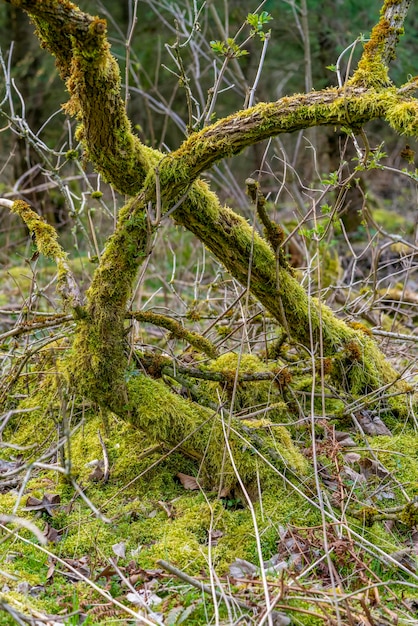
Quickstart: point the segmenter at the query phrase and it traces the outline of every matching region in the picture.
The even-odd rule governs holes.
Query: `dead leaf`
[[[409,609],[415,613],[418,613],[418,600],[413,598],[406,598],[402,601],[408,606]]]
[[[378,436],[383,435],[392,436],[391,432],[384,423],[378,415],[374,415],[370,410],[364,410],[355,415],[361,427],[367,435],[372,436]]]
[[[163,570],[146,570],[137,567],[135,571],[130,570],[132,571],[128,579],[131,584],[134,585],[140,580],[143,582],[148,582],[154,580],[161,577]]]
[[[332,476],[327,467],[320,463],[317,464],[319,474],[324,485],[332,491],[336,491],[338,487],[338,484],[334,477]]]
[[[132,574],[128,579],[129,583],[133,586],[135,586],[138,581],[143,581],[144,579],[144,578],[143,574],[139,573],[137,574]]]
[[[126,555],[126,546],[125,542],[120,542],[111,546],[114,553],[116,556],[124,559]]]
[[[102,577],[106,578],[107,581],[113,576],[117,573],[113,565],[109,564],[108,564],[96,575],[95,580],[96,581],[100,579]]]
[[[395,500],[396,498],[395,494],[392,490],[385,489],[375,494],[376,499],[378,500],[382,500],[386,499]]]
[[[336,440],[341,447],[352,447],[357,445],[355,441],[353,439],[350,433],[346,432],[339,431],[335,431],[334,434]]]
[[[288,616],[284,614],[277,611],[272,611],[273,626],[289,626],[291,623],[291,618]]]
[[[37,597],[43,593],[45,592],[45,586],[43,585],[36,585],[32,587],[31,587],[29,591],[29,595],[30,595],[33,597]]]
[[[186,490],[196,490],[200,489],[200,487],[195,477],[179,472],[176,475],[179,479],[181,483]]]
[[[357,472],[348,466],[344,466],[343,469],[343,476],[352,481],[355,483],[363,483],[367,482],[366,477],[361,473]]]
[[[396,551],[390,554],[391,558],[413,572],[417,571],[415,570],[417,565],[414,557],[410,555],[414,552],[412,548],[407,548]]]
[[[231,487],[225,487],[227,486],[223,487],[219,494],[219,498],[222,499],[222,498],[226,498],[230,495],[231,491]]]
[[[162,598],[161,598],[147,589],[142,589],[134,593],[131,592],[126,595],[126,599],[130,602],[136,605],[142,606],[146,605],[147,606],[151,606],[159,604],[162,602]]]
[[[74,569],[76,570],[75,572],[71,570],[61,571],[60,569],[60,573],[75,582],[77,582],[83,579],[82,577],[90,578],[90,568],[88,564],[89,559],[88,556],[84,556],[77,560],[67,558],[63,560]]]
[[[366,479],[370,478],[372,476],[376,476],[380,478],[385,478],[389,476],[389,472],[377,461],[366,457],[367,458],[363,458],[359,461],[359,465],[361,469],[362,474],[364,475]]]
[[[414,547],[414,553],[418,555],[418,531],[414,530],[416,531],[413,531],[411,538],[413,549]]]
[[[225,535],[224,534],[222,531],[218,530],[211,530],[209,534],[211,544],[214,546],[215,546],[218,544],[218,540]]]
[[[48,569],[46,577],[46,580],[50,580],[53,577],[55,569],[56,562],[55,561],[51,561],[51,562]]]
[[[287,562],[281,559],[279,554],[276,554],[268,560],[263,562],[263,567],[267,575],[277,575],[285,569],[287,569]]]
[[[353,464],[360,461],[361,457],[361,455],[355,452],[350,452],[346,454],[345,454],[343,458],[346,463],[350,463]]]
[[[27,511],[34,510],[45,512],[53,518],[54,511],[60,504],[60,495],[58,494],[45,493],[42,498],[42,500],[32,496],[29,496],[26,502],[26,506],[23,510]]]
[[[257,566],[243,559],[237,558],[229,567],[229,575],[233,578],[252,578],[256,576],[257,572]]]
[[[5,474],[10,471],[12,471],[21,465],[22,465],[22,460],[20,457],[19,460],[13,461],[8,461],[0,459],[0,474]]]
[[[101,464],[103,465],[102,461],[100,465],[100,462],[95,468],[91,474],[89,475],[88,480],[96,482],[100,482],[104,477],[104,473]]]
[[[25,581],[21,581],[23,582],[19,582],[17,586],[17,592],[23,595],[27,595],[29,592],[30,586],[29,582]]]
[[[51,526],[47,523],[44,532],[44,536],[46,537],[47,541],[53,543],[57,543],[62,540],[62,536],[61,535],[62,531],[56,529]]]

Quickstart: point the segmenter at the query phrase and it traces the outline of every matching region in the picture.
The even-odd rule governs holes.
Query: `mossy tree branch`
[[[217,197],[198,176],[217,161],[238,153],[248,146],[273,136],[315,126],[344,125],[355,129],[376,118],[385,118],[398,133],[418,135],[418,105],[415,99],[380,80],[375,81],[377,65],[382,78],[399,35],[409,2],[385,0],[379,24],[374,30],[352,81],[343,87],[284,98],[274,103],[262,103],[228,117],[190,136],[177,151],[166,156],[143,145],[132,132],[120,93],[119,69],[109,50],[104,20],[86,15],[66,0],[5,0],[28,11],[35,24],[42,43],[56,56],[58,68],[72,96],[65,109],[81,121],[79,133],[87,156],[106,180],[123,193],[136,197],[121,210],[116,230],[107,245],[87,295],[86,318],[81,321],[71,369],[81,391],[121,413],[139,416],[134,399],[140,391],[124,379],[127,360],[124,350],[124,322],[127,304],[138,269],[148,254],[150,238],[156,227],[147,218],[147,206],[156,201],[156,166],[163,210],[168,211],[186,191],[188,197],[172,214],[173,218],[195,234],[240,282],[247,284],[251,249],[252,257],[250,289],[296,341],[308,346],[322,334],[324,353],[336,356],[334,377],[340,380],[350,364],[346,386],[356,394],[374,388],[397,378],[371,338],[339,321],[328,308],[311,299],[287,269],[279,266],[277,273],[274,253],[267,242],[256,235],[244,219],[229,209],[221,206]]]
[[[86,153],[101,174],[117,189],[125,194],[134,195],[138,193],[149,170],[155,167],[163,154],[144,145],[132,131],[120,93],[120,73],[106,37],[106,21],[81,11],[73,3],[65,0],[4,0],[26,11],[36,25],[38,35],[43,45],[56,57],[57,67],[68,88],[71,97],[65,108],[82,122],[80,134]],[[276,103],[263,104],[220,121],[206,130],[204,137],[209,140],[213,134],[228,133],[229,139],[225,143],[224,152],[218,153],[215,160],[237,153],[247,146],[280,133],[291,132],[311,126],[348,123],[351,96],[355,127],[377,117],[385,117],[385,108],[370,105],[362,92],[348,92],[346,88],[343,93],[335,90],[314,92],[304,97],[284,98]],[[356,73],[350,82],[354,86],[373,87],[383,82],[376,78],[386,72],[389,61],[393,58],[396,44],[402,31],[410,0],[385,0],[379,22],[372,31],[371,39],[366,45]],[[346,115],[334,111],[335,117],[326,109],[342,98],[339,105],[346,108]],[[315,102],[322,107],[305,111],[305,106],[311,107]],[[387,120],[396,123],[396,117],[388,112]],[[405,125],[399,132],[410,132]],[[212,162],[206,162],[203,169],[209,168]],[[359,103],[354,102],[357,94]]]
[[[370,39],[365,45],[363,54],[358,66],[357,70],[349,83],[355,85],[373,86],[377,88],[387,86],[391,83],[388,76],[389,63],[395,58],[395,50],[400,37],[403,33],[403,25],[411,0],[386,0],[383,5],[381,12],[380,19],[377,25],[373,28]]]
[[[152,324],[167,329],[175,337],[183,340],[189,343],[201,352],[212,358],[219,356],[216,348],[212,342],[195,332],[188,330],[175,320],[162,314],[157,314],[151,311],[130,311],[126,316],[140,322]]]

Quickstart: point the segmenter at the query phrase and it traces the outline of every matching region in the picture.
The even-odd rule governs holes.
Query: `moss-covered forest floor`
[[[248,429],[250,439],[241,445],[251,448],[251,435],[274,441],[274,457],[252,452],[264,483],[252,486],[250,503],[241,489],[217,491],[200,478],[198,461],[161,442],[150,439],[130,425],[69,393],[62,364],[71,342],[72,323],[61,319],[53,304],[55,268],[42,258],[21,261],[32,253],[23,249],[4,265],[1,275],[2,382],[5,408],[0,425],[0,571],[2,607],[0,624],[28,623],[103,624],[269,624],[265,611],[267,587],[273,624],[413,624],[418,622],[418,509],[418,438],[412,398],[401,410],[388,389],[371,398],[352,398],[335,392],[325,376],[313,386],[309,360],[297,346],[291,345],[255,301],[236,300],[243,289],[209,259],[189,234],[170,227],[160,233],[161,245],[136,296],[149,310],[173,312],[188,329],[205,333],[217,346],[222,357],[206,362],[186,344],[160,327],[135,323],[130,329],[131,369],[127,376],[141,376],[144,353],[167,354],[180,369],[159,371],[162,382],[183,396],[207,406],[219,405],[241,419]],[[344,240],[338,237],[322,254],[322,294],[340,316],[370,333],[377,328],[376,340],[413,389],[416,379],[417,343],[407,336],[414,336],[417,317],[415,260],[391,239],[377,259],[370,248],[354,266],[344,252]],[[414,221],[380,207],[373,215],[380,229],[411,235]],[[78,278],[91,275],[91,263],[81,254],[72,267]],[[209,379],[192,379],[179,370],[198,364]],[[362,250],[365,234],[361,227],[351,241]],[[20,331],[26,322],[41,324],[29,334]],[[344,275],[349,275],[350,298],[344,288]],[[221,380],[212,380],[214,371],[221,372]],[[276,380],[278,361],[283,376]],[[370,275],[378,276],[372,290]],[[171,245],[183,255],[175,257]],[[299,280],[307,281],[303,268]]]

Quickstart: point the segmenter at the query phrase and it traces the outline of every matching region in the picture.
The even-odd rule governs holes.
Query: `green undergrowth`
[[[76,560],[86,556],[95,574],[106,566],[106,560],[114,555],[112,546],[123,541],[126,547],[126,558],[118,561],[121,568],[134,558],[138,568],[146,570],[157,567],[157,560],[163,558],[191,575],[209,571],[209,538],[214,530],[220,535],[211,548],[213,565],[221,576],[237,557],[258,563],[254,528],[250,513],[240,497],[231,494],[220,500],[215,493],[185,490],[176,476],[178,472],[190,475],[196,474],[196,463],[174,452],[161,462],[162,450],[156,450],[141,458],[141,454],[150,447],[150,443],[138,430],[110,415],[105,418],[91,407],[85,410],[84,417],[75,427],[67,457],[71,462],[71,474],[97,509],[111,521],[106,523],[99,519],[75,492],[71,484],[61,474],[51,471],[33,469],[16,514],[32,521],[42,530],[49,524],[59,532],[61,538],[58,543],[48,543],[48,550],[62,558]],[[0,551],[1,568],[17,579],[8,583],[9,590],[3,597],[11,605],[14,600],[52,614],[70,604],[72,583],[64,575],[56,574],[48,583],[47,574],[50,563],[46,554],[42,553],[28,531],[21,530],[20,535],[33,541],[29,546],[17,538],[1,543]],[[264,559],[270,558],[276,551],[280,525],[302,524],[308,526],[319,524],[319,514],[279,479],[274,489],[269,490],[255,506]],[[7,434],[18,446],[29,441],[38,443],[38,447],[23,454],[28,459],[35,460],[56,444],[58,435],[56,419],[43,408],[11,423]],[[25,511],[28,496],[41,499],[45,493],[59,494],[61,502],[51,517],[47,512]],[[94,461],[103,458],[98,432],[102,433],[109,458],[110,477],[107,484],[91,479]],[[16,501],[17,489],[0,494],[0,513],[10,513]],[[44,586],[44,591],[35,599],[17,592],[18,583],[24,581],[31,586]],[[93,591],[81,581],[76,587],[81,601],[90,606]]]
[[[245,452],[261,478],[261,497],[256,484],[251,490],[257,529],[242,491],[236,487],[222,494],[194,485],[192,491],[182,484],[183,476],[200,479],[199,461],[164,443],[158,445],[156,426],[149,437],[132,424],[75,397],[67,397],[59,360],[53,350],[37,356],[37,369],[16,387],[15,407],[32,411],[14,415],[3,432],[3,440],[25,448],[20,452],[0,449],[0,458],[9,463],[19,455],[31,470],[23,487],[21,481],[0,493],[0,515],[13,512],[20,489],[24,490],[15,514],[35,523],[42,532],[50,525],[59,537],[46,545],[51,554],[77,563],[87,558],[89,579],[122,600],[127,593],[117,575],[100,576],[115,554],[113,546],[123,543],[125,556],[118,558],[118,566],[125,569],[133,561],[136,571],[155,572],[161,558],[190,575],[208,577],[211,565],[220,577],[227,575],[230,566],[238,557],[259,566],[256,533],[260,538],[262,556],[265,561],[278,553],[283,529],[290,529],[304,540],[309,537],[316,549],[308,557],[315,561],[321,553],[321,523],[314,478],[309,426],[294,425],[300,416],[285,389],[291,383],[295,393],[311,387],[311,377],[306,374],[280,385],[269,380],[240,382],[233,395],[234,373],[240,360],[240,375],[262,373],[273,367],[250,355],[224,354],[207,366],[207,371],[223,373],[223,382],[205,381],[201,384],[202,399],[214,401],[221,399],[227,411],[234,394],[234,412],[274,403],[275,410],[242,422],[276,453],[275,471],[266,471],[262,459],[249,449]],[[391,499],[379,500],[379,476],[372,476],[364,483],[343,476],[341,485],[349,495],[345,510],[351,529],[388,554],[400,549],[416,524],[415,512],[405,507],[405,493],[412,499],[418,491],[418,439],[412,429],[392,418],[393,437],[370,437],[366,446],[361,436],[352,434],[361,456],[368,459],[373,452],[396,482],[386,489]],[[113,616],[93,612],[102,599],[85,581],[75,583],[68,578],[65,565],[56,563],[53,575],[48,577],[51,561],[28,530],[20,529],[19,534],[0,543],[0,570],[14,577],[8,580],[2,599],[25,612],[35,609],[51,614],[73,610],[75,602],[89,617],[87,624],[113,623]],[[155,425],[161,412],[161,439],[166,440],[168,433],[163,413],[175,417],[177,408],[193,406],[190,400],[173,408],[175,397],[161,381],[142,376],[148,403],[138,396],[143,408]],[[321,484],[328,501],[336,496],[332,484],[339,485],[335,467],[345,467],[343,448],[332,459],[332,446],[325,436],[325,425],[317,424],[319,462],[330,472],[331,487]],[[195,590],[189,590],[188,605],[180,592],[184,609],[191,607],[187,624],[204,624],[212,619],[212,603]],[[160,593],[165,600],[164,610],[167,615],[178,600],[179,581],[162,578]],[[68,477],[54,470],[30,466],[40,460],[65,467],[93,505],[95,511],[78,495]],[[368,566],[385,580],[393,576],[406,577],[382,560],[363,555]],[[27,509],[29,497],[41,500],[48,494],[59,496],[60,502],[52,511]],[[336,562],[350,589],[354,589],[355,564],[338,553]],[[399,520],[392,529],[372,517],[388,508],[400,507]],[[103,459],[102,437],[109,463],[109,478],[106,483],[98,470]],[[297,612],[298,624],[322,624],[320,619]],[[18,590],[21,582],[42,590],[36,597]],[[57,453],[53,451],[66,432],[71,434],[68,442]],[[295,608],[316,610],[315,606],[294,599]],[[349,427],[334,415],[335,429]]]
[[[38,310],[47,311],[51,309],[49,298],[44,296],[53,296],[55,289],[55,283],[54,278],[57,273],[56,263],[40,255],[38,259],[23,263],[21,258],[16,260],[16,264],[0,271],[0,283],[2,287],[0,295],[0,307],[17,307],[22,305],[31,295],[35,294],[39,296]],[[69,259],[69,265],[75,276],[82,286],[92,273],[94,266],[86,256],[81,255],[74,258]]]

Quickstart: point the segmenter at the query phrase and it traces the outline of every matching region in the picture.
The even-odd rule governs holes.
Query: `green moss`
[[[391,126],[398,134],[410,136],[413,137],[418,135],[418,124],[417,120],[418,114],[418,103],[412,99],[404,99],[406,100],[395,103],[390,107],[388,107],[385,117]]]
[[[397,482],[404,485],[409,485],[412,490],[418,483],[418,438],[413,430],[405,430],[404,426],[397,426],[404,431],[400,434],[396,434],[392,437],[382,436],[370,439],[371,446],[375,449],[379,459],[388,471],[395,474]],[[411,493],[411,496],[415,494]]]
[[[73,149],[72,150],[68,150],[65,154],[66,159],[69,160],[73,160],[77,159],[79,155],[77,150]]]
[[[400,215],[394,211],[381,208],[375,209],[372,212],[373,219],[382,227],[386,230],[391,233],[399,233],[399,231],[409,231],[410,228],[408,220],[404,216]]]
[[[369,41],[365,44],[363,54],[361,58],[356,71],[349,84],[363,85],[369,87],[371,86],[378,89],[390,84],[388,73],[388,63],[395,58],[395,46],[400,37],[405,32],[402,26],[403,18],[393,13],[389,22],[387,18],[387,10],[391,7],[396,6],[401,3],[397,0],[386,0],[382,6],[379,23],[372,30]]]
[[[132,400],[130,411],[132,422],[147,434],[151,441],[162,441],[172,444],[182,441],[181,449],[193,458],[204,459],[201,471],[201,479],[203,483],[216,489],[221,479],[226,486],[235,484],[236,478],[227,453],[224,465],[224,433],[220,417],[214,412],[175,395],[160,381],[152,380],[142,376],[131,378],[127,384],[129,396]],[[250,484],[255,480],[256,472],[252,456],[246,451],[244,443],[239,437],[230,433],[230,443],[234,459],[241,477],[245,484]],[[270,473],[262,468],[261,473],[266,476]],[[235,428],[239,429],[239,424],[235,424]],[[224,467],[223,474],[220,470]]]
[[[231,511],[224,508],[219,500],[206,498],[198,493],[185,493],[182,486],[173,479],[177,471],[189,471],[182,456],[172,455],[167,461],[127,488],[127,483],[138,476],[158,458],[157,452],[136,462],[132,450],[149,447],[149,441],[130,426],[110,417],[107,434],[104,438],[110,463],[110,479],[106,485],[91,481],[89,475],[93,469],[86,464],[103,456],[97,430],[103,431],[103,421],[100,415],[91,414],[83,426],[74,432],[71,441],[71,460],[73,474],[79,482],[87,486],[87,496],[114,521],[109,526],[96,519],[81,500],[77,498],[69,512],[60,512],[60,526],[65,530],[59,548],[61,556],[73,556],[99,552],[111,555],[111,544],[125,539],[128,550],[134,550],[140,545],[145,546],[139,562],[155,565],[157,558],[166,558],[192,571],[206,565],[208,536],[212,518],[214,528],[222,531],[223,535],[213,552],[215,561],[224,572],[236,556],[251,558],[256,554],[250,513],[245,510]],[[316,518],[309,507],[289,490],[279,486],[275,484],[263,497],[263,514],[281,523],[302,520],[307,523]],[[41,448],[36,450],[37,455],[41,454],[42,446],[49,447],[47,420],[39,414],[28,414],[20,425],[16,442],[28,436],[33,442],[37,437]],[[51,488],[50,479],[55,475],[51,472],[44,472],[44,477],[35,477],[28,485],[29,494],[41,497],[44,491],[60,492],[63,504],[72,499],[72,489],[68,484],[58,482]],[[0,498],[0,510],[11,510],[16,495],[2,494]],[[158,505],[158,500],[173,500],[173,518],[169,520],[163,508]],[[256,504],[260,524],[262,524],[261,508]],[[274,540],[269,540],[268,544],[272,550]],[[266,559],[270,556],[266,545]],[[53,421],[60,419],[57,412]]]
[[[380,522],[371,523],[371,527],[364,529],[364,537],[373,545],[377,546],[382,550],[390,554],[398,550],[402,547],[402,537],[398,537],[393,532],[386,530],[384,522]]]
[[[416,502],[410,502],[405,506],[400,515],[400,521],[406,525],[411,529],[415,528],[418,524],[418,508]]]
[[[112,545],[124,541],[126,548],[126,559],[118,563],[123,567],[133,558],[142,569],[154,569],[159,559],[164,558],[194,576],[208,568],[208,542],[211,529],[220,532],[216,545],[212,545],[212,563],[219,575],[225,574],[235,558],[243,558],[257,565],[258,557],[254,526],[249,509],[230,510],[211,493],[187,492],[175,478],[178,470],[191,475],[197,471],[193,462],[177,452],[158,462],[163,451],[149,448],[153,440],[110,413],[106,419],[92,406],[83,408],[84,422],[71,437],[71,458],[73,474],[95,506],[111,519],[111,524],[105,524],[96,518],[80,498],[75,498],[71,485],[56,480],[55,473],[42,471],[27,484],[27,493],[41,497],[45,491],[59,493],[63,504],[72,502],[71,509],[62,509],[51,524],[64,530],[61,542],[48,548],[65,558],[79,558],[89,553],[94,576],[107,564],[103,558],[113,556]],[[265,560],[277,553],[281,527],[317,527],[321,522],[319,511],[282,482],[278,476],[264,474],[262,501],[254,503],[263,556]],[[193,421],[212,414],[208,410],[199,415],[199,409],[182,399],[177,403],[175,397],[160,382],[138,377],[131,384],[144,387],[139,398],[138,415],[156,422],[159,407],[162,433],[169,437],[169,427],[176,428],[178,421],[187,432],[189,417]],[[34,453],[36,457],[52,445],[60,418],[60,402],[53,392],[38,412],[25,414],[23,419],[15,418],[5,435],[13,442],[39,441]],[[413,433],[391,437],[380,437],[370,441],[382,461],[393,464],[397,479],[410,484],[418,470],[418,443]],[[46,557],[38,553],[35,546],[29,550],[16,539],[13,549],[23,555],[11,563],[2,562],[2,568],[36,584],[43,584],[48,568]],[[102,458],[102,450],[98,436],[99,429],[102,433],[110,463],[110,477],[107,484],[92,481],[89,476],[92,468],[85,465],[92,460]],[[374,523],[370,516],[371,527],[362,530],[370,541],[390,552],[396,548],[396,539],[384,532],[382,523]],[[273,429],[273,438],[289,451],[293,444],[287,429]],[[243,360],[243,367],[246,372],[265,370],[265,364],[252,356]],[[12,510],[16,495],[0,493],[0,511]],[[49,599],[39,598],[35,604],[42,611],[47,606],[59,613],[49,590]],[[237,364],[237,356],[229,354],[219,358],[219,363],[228,369]],[[27,402],[41,402],[51,384],[45,379],[45,386]],[[400,466],[392,452],[401,448],[411,450],[410,459],[400,455]],[[77,584],[78,591],[84,599],[89,593],[81,582]],[[7,544],[0,544],[0,558],[8,548]],[[73,427],[79,411],[73,405]],[[240,454],[232,437],[231,444],[237,453],[238,464]],[[138,451],[151,450],[143,459]],[[31,511],[23,513],[30,519],[35,519]],[[12,604],[14,588],[7,598]],[[27,606],[34,606],[35,601],[27,599]],[[155,399],[157,391],[160,407],[156,406]],[[42,529],[45,520],[40,519],[38,523]],[[303,607],[296,599],[294,607]],[[258,468],[263,476],[261,460]],[[307,604],[305,608],[315,609]]]
[[[62,260],[66,259],[66,255],[57,242],[57,232],[52,226],[48,224],[34,211],[23,201],[18,200],[13,203],[11,211],[19,215],[29,229],[34,235],[36,240],[36,244],[40,253],[49,258]]]
[[[124,377],[127,366],[127,360],[124,348],[124,334],[126,306],[131,293],[132,285],[139,266],[146,257],[149,238],[151,233],[144,209],[144,204],[138,201],[131,201],[120,211],[117,228],[108,241],[100,263],[94,274],[91,285],[86,294],[87,300],[86,317],[79,323],[73,349],[72,357],[68,362],[69,378],[81,394],[121,413],[126,405],[126,391]]]

